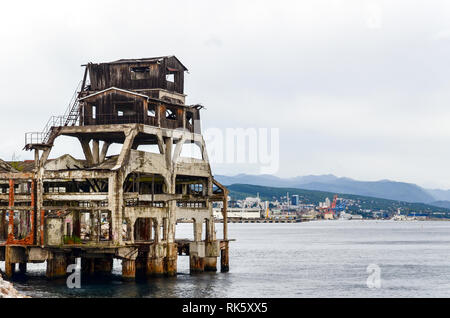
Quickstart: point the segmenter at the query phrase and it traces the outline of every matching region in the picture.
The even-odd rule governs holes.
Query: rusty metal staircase
[[[80,94],[84,88],[82,83],[85,81],[80,81],[75,91],[63,116],[51,116],[44,128],[41,132],[29,132],[25,134],[25,148],[23,149],[29,150],[33,149],[37,145],[44,146],[48,146],[51,142],[51,138],[53,130],[56,127],[73,126],[77,125],[80,117],[79,108],[79,98]]]
[[[83,81],[80,81],[74,93],[67,109],[64,115],[63,116],[64,122],[64,126],[75,126],[77,123],[80,116],[79,109],[79,98],[83,88],[82,85]]]

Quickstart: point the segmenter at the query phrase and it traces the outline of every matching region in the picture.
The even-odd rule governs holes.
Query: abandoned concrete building
[[[0,161],[0,261],[5,261],[5,273],[10,277],[15,274],[16,264],[20,273],[26,272],[28,263],[47,262],[46,274],[48,278],[64,277],[69,264],[74,264],[77,258],[81,259],[81,272],[88,275],[111,273],[114,259],[122,260],[122,277],[132,279],[138,276],[176,275],[178,255],[189,255],[191,273],[217,270],[217,260],[220,256],[221,272],[228,272],[227,201],[227,189],[214,180],[200,127],[200,105],[185,105],[184,76],[187,69],[174,55],[153,58],[120,60],[108,63],[82,65],[86,70],[65,114],[58,117],[52,117],[43,132],[25,134],[25,149],[34,152],[34,160],[19,162]],[[77,160],[69,154],[50,160],[55,140],[62,136],[74,137],[80,144],[85,158]],[[175,236],[177,221],[193,222],[193,240],[177,240]],[[223,236],[216,235],[212,204],[218,201],[223,203]],[[184,145],[198,147],[200,158],[180,156]],[[116,155],[107,155],[113,144],[121,149]],[[157,151],[146,151],[150,146]]]

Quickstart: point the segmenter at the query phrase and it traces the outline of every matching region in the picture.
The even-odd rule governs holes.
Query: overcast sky
[[[0,122],[1,140],[0,157],[9,161],[14,153],[22,159],[32,158],[32,154],[23,152],[24,132],[41,130],[49,117],[63,113],[83,73],[80,65],[89,62],[106,62],[121,58],[136,58],[175,54],[189,69],[185,87],[189,104],[202,103],[208,108],[202,114],[203,127],[263,127],[280,129],[280,168],[277,175],[284,177],[313,174],[332,174],[363,180],[388,179],[415,183],[428,187],[450,188],[450,1],[365,1],[361,0],[333,1],[242,1],[110,1],[10,1],[3,3],[0,12],[0,88]],[[230,165],[212,165],[215,174],[251,173],[242,167]],[[81,153],[78,144],[64,143],[63,148],[74,147],[73,152]]]

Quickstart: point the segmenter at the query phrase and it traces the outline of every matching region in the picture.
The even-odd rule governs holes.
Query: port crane
[[[339,200],[339,204],[337,201],[338,197],[338,195],[334,195],[333,201],[329,210],[330,211],[334,214],[332,215],[335,216],[337,212],[341,212],[345,210],[346,206],[346,204],[345,200]]]
[[[338,196],[336,193],[333,197],[333,201],[331,203],[329,207],[324,207],[322,213],[324,214],[328,213],[333,215],[333,219],[336,216],[337,212],[341,212],[345,210],[346,206],[346,202],[344,200],[340,199],[338,204]]]

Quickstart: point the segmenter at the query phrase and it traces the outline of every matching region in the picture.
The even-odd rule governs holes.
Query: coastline
[[[16,290],[11,282],[7,281],[2,278],[2,275],[0,275],[0,298],[30,298],[32,297],[28,296],[22,294]]]

